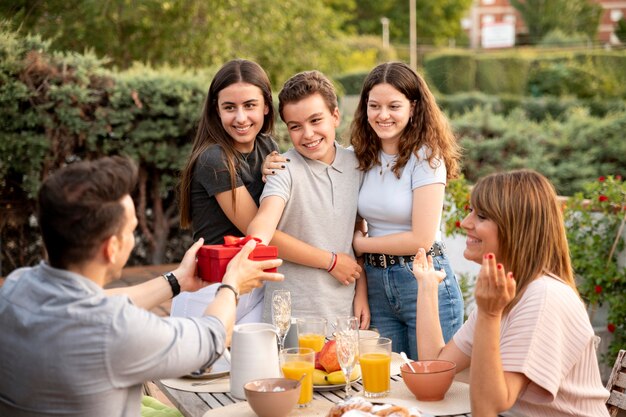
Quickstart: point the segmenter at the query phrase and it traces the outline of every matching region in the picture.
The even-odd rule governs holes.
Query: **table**
[[[207,411],[237,403],[243,402],[233,397],[228,393],[199,393],[179,390],[171,388],[158,381],[153,381],[157,386],[180,411],[185,417],[202,417]],[[346,392],[342,389],[331,391],[314,392],[314,399],[328,401],[329,410],[333,404],[343,400]],[[363,390],[362,384],[358,382],[353,385],[353,389],[359,392]],[[394,381],[402,381],[400,375],[390,377]],[[449,417],[471,417],[471,414],[462,414]]]

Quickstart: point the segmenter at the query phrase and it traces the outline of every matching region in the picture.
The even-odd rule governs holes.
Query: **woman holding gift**
[[[446,278],[439,287],[439,320],[444,330],[444,337],[447,341],[462,324],[464,311],[461,292],[440,239],[440,227],[446,182],[458,174],[459,148],[450,127],[423,79],[404,63],[391,62],[379,65],[366,77],[351,128],[351,141],[361,170],[365,172],[358,199],[358,213],[368,223],[368,235],[360,231],[355,232],[353,245],[356,252],[364,254],[372,326],[378,329],[381,335],[392,339],[394,352],[408,352],[411,358],[417,359],[417,347],[415,336],[417,286],[411,271],[414,255],[419,247],[429,248],[437,269],[446,271]]]
[[[552,184],[540,174],[529,170],[492,174],[478,181],[471,192],[471,211],[461,224],[467,235],[464,257],[482,265],[475,287],[476,309],[450,342],[445,344],[437,320],[437,289],[443,274],[432,269],[432,260],[421,249],[416,257],[413,269],[419,288],[417,303],[418,318],[417,335],[420,359],[444,359],[456,362],[458,372],[470,366],[470,396],[473,415],[491,416],[510,409],[513,415],[536,416],[609,416],[605,404],[609,394],[601,382],[596,353],[594,332],[575,285],[561,208]]]

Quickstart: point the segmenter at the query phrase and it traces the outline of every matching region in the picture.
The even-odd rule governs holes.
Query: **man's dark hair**
[[[133,161],[125,157],[113,156],[91,161],[77,162],[59,170],[45,180],[38,193],[38,220],[47,252],[49,264],[55,268],[66,269],[71,265],[77,265],[94,257],[99,246],[104,240],[120,231],[124,223],[124,208],[121,203],[121,199],[132,192],[137,182],[137,168]]]

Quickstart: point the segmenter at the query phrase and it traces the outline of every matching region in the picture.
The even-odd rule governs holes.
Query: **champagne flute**
[[[280,350],[281,352],[284,348],[285,338],[290,327],[291,323],[291,299],[290,292],[286,290],[274,290],[272,296],[272,321],[278,330],[278,338]]]
[[[350,378],[353,369],[356,364],[358,357],[358,347],[359,339],[358,335],[359,323],[358,318],[353,316],[337,317],[335,337],[336,343],[336,350],[338,361],[346,380],[345,395],[345,399],[352,397],[352,388]]]

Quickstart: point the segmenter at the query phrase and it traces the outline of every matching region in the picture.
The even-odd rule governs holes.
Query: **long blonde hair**
[[[471,206],[488,219],[496,223],[498,229],[499,257],[498,261],[502,263],[512,272],[517,284],[517,295],[507,307],[506,312],[516,304],[529,284],[541,275],[549,275],[559,278],[578,293],[574,278],[562,212],[555,190],[549,180],[539,173],[531,170],[519,170],[510,172],[491,174],[479,180],[474,187],[471,194]]]
[[[399,179],[401,170],[407,163],[412,153],[418,156],[417,151],[425,144],[429,149],[428,162],[435,169],[434,158],[440,158],[444,161],[447,171],[447,178],[457,178],[459,171],[460,148],[446,118],[437,105],[434,97],[422,77],[405,64],[400,62],[389,62],[377,66],[369,73],[364,82],[359,101],[351,126],[351,133],[350,140],[358,160],[360,170],[365,171],[380,163],[379,154],[381,147],[381,142],[373,129],[368,122],[367,109],[369,94],[372,88],[379,84],[389,84],[406,96],[407,99],[415,104],[409,124],[405,127],[400,140],[398,158],[392,170]]]

